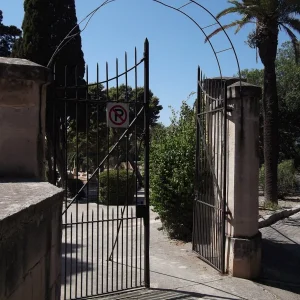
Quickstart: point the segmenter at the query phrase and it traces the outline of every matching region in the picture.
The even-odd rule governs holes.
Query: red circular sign
[[[125,108],[123,106],[119,105],[112,106],[109,112],[109,118],[112,123],[119,126],[125,123],[127,119],[127,112]]]

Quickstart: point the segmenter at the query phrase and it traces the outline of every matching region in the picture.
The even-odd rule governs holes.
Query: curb
[[[272,225],[278,221],[289,217],[299,212],[300,212],[300,206],[295,207],[290,209],[286,209],[281,211],[275,212],[275,213],[271,215],[267,215],[263,218],[260,218],[259,221],[259,229]]]

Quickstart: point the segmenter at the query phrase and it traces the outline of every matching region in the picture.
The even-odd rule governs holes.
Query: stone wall
[[[11,176],[15,177],[44,179],[44,154],[45,132],[45,116],[46,94],[46,87],[51,81],[51,73],[49,69],[24,59],[0,57],[0,126],[1,130],[0,139],[0,176]]]
[[[0,300],[60,300],[61,237],[62,231],[61,217],[63,198],[63,190],[44,182],[2,182],[0,184],[0,194],[1,192],[0,204]]]

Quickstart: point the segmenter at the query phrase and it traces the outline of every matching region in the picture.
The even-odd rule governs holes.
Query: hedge
[[[130,204],[128,205],[134,204],[135,200],[136,181],[136,177],[131,170],[128,170],[128,178],[127,175],[127,170],[111,170],[108,172],[101,172],[99,179],[99,203],[107,205],[117,205]],[[128,188],[128,194],[126,193]]]
[[[183,103],[179,114],[174,113],[171,125],[167,128],[158,128],[152,133],[150,164],[150,202],[154,209],[158,213],[163,226],[170,238],[178,239],[188,241],[192,239],[193,217],[193,211],[195,168],[196,132],[195,116],[192,108],[185,103]]]

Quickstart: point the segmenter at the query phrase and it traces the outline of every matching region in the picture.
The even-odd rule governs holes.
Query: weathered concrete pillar
[[[26,178],[44,179],[44,154],[45,132],[45,125],[46,87],[50,80],[50,70],[27,60],[14,58],[0,58],[0,126],[1,130],[0,139],[0,176]]]
[[[232,107],[232,111],[228,112],[228,139],[227,143],[228,147],[227,174],[227,192],[228,198],[227,207],[228,213],[226,223],[226,264],[227,270],[232,276],[250,279],[257,277],[260,273],[261,257],[261,237],[258,227],[258,196],[259,162],[258,148],[259,142],[259,102],[262,92],[260,87],[243,82],[241,89],[239,81],[228,87],[227,91],[228,101],[228,106]]]

